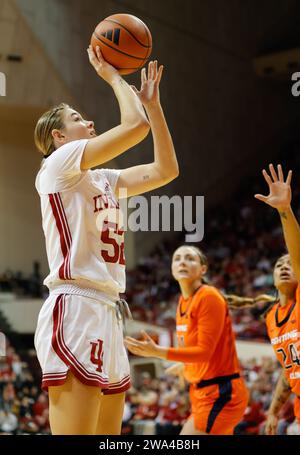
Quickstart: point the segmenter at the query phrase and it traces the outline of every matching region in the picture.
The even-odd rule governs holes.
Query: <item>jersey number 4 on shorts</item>
[[[103,341],[99,339],[98,338],[97,342],[92,342],[90,343],[92,346],[90,359],[93,364],[96,365],[97,365],[96,371],[101,372],[102,372],[103,358]]]

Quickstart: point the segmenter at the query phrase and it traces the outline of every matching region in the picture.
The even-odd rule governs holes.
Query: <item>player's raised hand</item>
[[[159,86],[162,75],[163,70],[163,66],[161,64],[158,69],[158,63],[155,59],[155,61],[150,61],[148,65],[148,74],[145,68],[142,69],[141,74],[141,87],[139,92],[135,86],[131,86],[139,98],[142,103],[146,108],[155,105],[159,104],[160,100],[159,91]]]
[[[111,85],[114,81],[120,79],[120,75],[117,69],[111,65],[104,59],[99,46],[96,47],[96,53],[93,48],[90,44],[87,50],[89,59],[91,64],[94,68],[98,75]]]
[[[269,414],[266,421],[265,425],[265,429],[264,431],[266,435],[276,435],[277,431],[278,421],[278,417],[273,414]]]
[[[270,175],[269,175],[266,170],[262,171],[264,177],[269,187],[269,195],[265,196],[257,193],[254,197],[264,202],[274,208],[278,210],[284,210],[289,208],[291,203],[291,186],[290,186],[292,175],[291,169],[288,173],[286,180],[284,180],[283,172],[281,165],[277,165],[277,174],[272,163],[269,165]]]

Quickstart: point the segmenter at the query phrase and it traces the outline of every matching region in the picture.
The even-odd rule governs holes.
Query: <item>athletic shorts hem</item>
[[[76,378],[85,385],[97,387],[101,390],[104,395],[108,395],[121,393],[127,391],[131,386],[130,376],[126,377],[118,383],[108,384],[107,382],[103,382],[99,380],[93,380],[87,379],[80,374],[77,370],[70,366],[70,369]],[[57,373],[45,374],[43,375],[41,387],[43,391],[48,392],[48,388],[54,386],[58,386],[62,385],[66,382],[67,376],[69,369],[65,373]]]
[[[117,386],[113,386],[108,388],[102,389],[103,394],[106,395],[118,394],[119,393],[125,392],[130,389],[131,385],[131,382],[129,377],[128,379],[123,385]]]

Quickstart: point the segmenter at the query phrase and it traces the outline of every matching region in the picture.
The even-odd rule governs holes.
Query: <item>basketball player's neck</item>
[[[293,289],[289,292],[281,293],[279,290],[279,305],[283,307],[287,305],[290,301],[295,299],[295,290]]]
[[[184,299],[187,299],[193,295],[196,291],[202,284],[202,282],[199,278],[199,280],[193,281],[181,280],[179,283],[181,291],[181,293]]]

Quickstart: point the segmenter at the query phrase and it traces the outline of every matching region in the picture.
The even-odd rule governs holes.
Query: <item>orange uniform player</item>
[[[223,297],[216,288],[206,285],[202,285],[193,296],[187,299],[180,297],[176,318],[176,328],[179,348],[169,348],[166,359],[184,362],[184,376],[191,385],[190,390],[190,397],[195,426],[199,430],[209,434],[232,434],[234,428],[242,418],[248,401],[248,393],[243,381],[240,377],[240,370],[235,347],[235,338],[233,333],[227,304]]]
[[[146,341],[140,341],[127,337],[124,343],[132,353],[147,357],[157,357],[184,363],[184,377],[190,384],[190,396],[192,408],[192,414],[182,429],[181,434],[203,434],[228,435],[233,433],[234,428],[242,418],[248,402],[248,393],[240,372],[235,346],[235,340],[232,329],[226,301],[216,288],[203,284],[203,276],[207,270],[207,261],[202,252],[193,246],[182,246],[176,250],[173,256],[172,271],[174,278],[179,282],[182,295],[179,302],[176,319],[178,343],[178,348],[167,348],[159,346],[145,333]],[[179,374],[180,370],[176,364],[174,370],[168,369],[174,374]]]
[[[295,297],[290,299],[287,305],[283,306],[280,306],[280,302],[276,303],[267,314],[266,318],[266,322],[268,334],[275,353],[285,372],[285,375],[290,385],[292,391],[300,398],[300,358],[299,354],[300,342],[300,288],[298,285]]]
[[[300,341],[300,286],[295,276],[290,257],[288,254],[284,254],[276,261],[273,273],[274,285],[277,291],[277,298],[275,301],[274,296],[262,295],[255,298],[243,297],[238,297],[233,295],[229,296],[231,301],[230,308],[242,308],[250,305],[254,306],[259,302],[269,302],[268,309],[264,308],[265,320],[269,337],[276,356],[282,368],[267,416],[267,420],[265,424],[265,433],[271,435],[276,434],[280,412],[283,406],[289,399],[292,392],[296,394],[294,401],[294,413],[297,419],[299,426],[300,420],[300,357],[299,353]]]
[[[269,164],[269,173],[263,169],[263,175],[269,187],[269,195],[255,194],[256,198],[276,209],[280,217],[285,241],[289,254],[282,255],[276,262],[273,274],[274,282],[278,295],[278,301],[269,311],[266,316],[267,329],[273,348],[278,359],[284,369],[278,381],[268,413],[265,431],[268,434],[276,434],[277,430],[279,412],[283,405],[289,398],[291,392],[295,392],[294,411],[297,419],[294,423],[298,435],[300,431],[300,304],[300,252],[299,248],[300,238],[300,227],[291,207],[291,200],[292,196],[291,185],[292,171],[289,171],[285,180],[281,165],[277,165],[277,172],[272,164]]]

